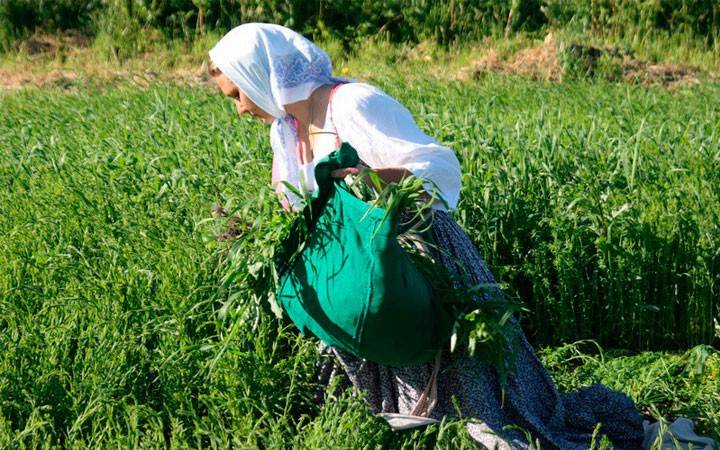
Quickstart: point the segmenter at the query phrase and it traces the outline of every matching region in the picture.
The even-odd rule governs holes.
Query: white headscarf
[[[247,23],[232,29],[209,52],[210,60],[258,106],[276,119],[271,128],[271,139],[274,143],[273,180],[280,192],[284,190],[280,182],[284,180],[296,185],[300,166],[295,153],[296,133],[293,122],[285,111],[285,105],[307,99],[317,87],[342,81],[332,76],[332,65],[327,54],[303,36],[281,25],[258,23]]]

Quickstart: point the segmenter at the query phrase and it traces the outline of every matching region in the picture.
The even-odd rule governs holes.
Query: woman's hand
[[[387,183],[398,183],[403,179],[411,174],[411,172],[404,168],[385,168],[371,169],[367,166],[362,164],[356,165],[358,166],[339,169],[332,171],[330,175],[334,178],[343,178],[348,175],[358,175],[364,170],[370,169],[377,174],[381,180]]]
[[[404,168],[384,168],[372,169],[363,164],[356,165],[358,166],[334,170],[330,173],[333,178],[344,178],[348,175],[352,175],[356,176],[364,172],[364,180],[366,184],[376,191],[384,189],[387,183],[399,183],[406,177],[412,175],[412,172]],[[367,171],[373,171],[380,179],[382,186],[376,186],[371,179]],[[421,197],[423,199],[429,199],[430,195],[424,191]]]
[[[330,173],[333,178],[340,178],[340,179],[344,178],[348,175],[358,175],[366,166],[357,165],[359,166],[339,169],[335,170]]]

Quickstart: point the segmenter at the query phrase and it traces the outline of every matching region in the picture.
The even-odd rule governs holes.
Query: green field
[[[144,90],[122,82],[115,86],[83,84],[0,93],[0,447],[227,447],[393,447],[418,448],[434,442],[447,449],[472,445],[456,419],[416,432],[395,433],[369,414],[361,400],[345,395],[318,408],[312,400],[317,390],[310,384],[317,346],[263,310],[268,285],[253,276],[253,265],[267,250],[268,239],[283,220],[269,185],[271,154],[266,127],[236,116],[230,103],[208,89],[156,84]],[[705,344],[717,343],[720,312],[720,85],[708,84],[681,90],[587,81],[551,84],[490,76],[471,83],[407,80],[391,74],[372,80],[407,105],[423,129],[454,149],[464,166],[463,197],[456,215],[509,293],[522,299],[530,311],[523,319],[527,333],[564,389],[601,381],[628,393],[647,415],[695,417],[706,434],[720,429],[720,353]],[[210,214],[216,203],[240,215],[247,227],[243,246],[236,249],[234,283],[223,285],[231,243],[215,239],[226,223]],[[592,345],[566,346],[565,342],[592,338],[613,352],[601,356]]]

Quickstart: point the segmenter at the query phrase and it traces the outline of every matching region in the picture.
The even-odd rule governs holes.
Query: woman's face
[[[210,72],[214,80],[224,95],[233,99],[238,113],[240,115],[248,114],[252,116],[257,117],[267,124],[272,124],[275,118],[256,105],[253,101],[242,92],[238,88],[234,83],[215,67],[211,67]]]

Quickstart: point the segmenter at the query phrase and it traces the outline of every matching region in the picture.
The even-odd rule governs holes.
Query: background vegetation
[[[720,29],[720,4],[713,0],[656,0],[641,2],[629,0],[395,0],[380,2],[361,0],[328,1],[323,0],[189,0],[1,0],[0,5],[0,37],[5,50],[18,38],[37,31],[77,30],[89,36],[111,38],[112,42],[132,41],[136,43],[145,41],[152,30],[159,31],[166,37],[190,40],[211,30],[224,31],[243,22],[258,21],[284,24],[316,39],[334,37],[348,45],[358,39],[381,33],[396,42],[414,42],[430,39],[442,44],[448,44],[458,40],[471,41],[492,35],[507,35],[517,31],[540,32],[549,26],[616,36],[630,40],[645,40],[664,34],[697,41],[712,48],[716,45]]]

